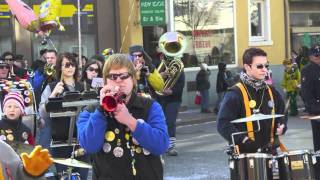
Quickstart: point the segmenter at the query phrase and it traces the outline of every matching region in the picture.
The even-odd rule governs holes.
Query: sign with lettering
[[[9,6],[5,4],[0,4],[0,18],[2,18],[6,19],[10,18],[11,14],[9,8]]]
[[[164,25],[166,24],[165,11],[165,0],[140,0],[140,13],[141,17],[140,21],[142,26],[149,26]]]

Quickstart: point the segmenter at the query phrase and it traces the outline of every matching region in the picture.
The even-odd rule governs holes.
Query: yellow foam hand
[[[53,160],[47,149],[42,149],[42,147],[37,145],[29,155],[27,153],[23,153],[20,155],[22,160],[25,171],[30,175],[35,176],[39,176],[43,174],[51,165],[53,162]]]

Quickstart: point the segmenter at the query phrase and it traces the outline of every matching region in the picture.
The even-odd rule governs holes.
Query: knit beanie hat
[[[11,101],[14,101],[18,106],[21,111],[22,114],[24,114],[25,104],[24,105],[24,100],[21,94],[17,92],[9,92],[5,97],[3,102],[3,106],[6,107],[7,103]]]
[[[143,46],[139,45],[133,45],[129,47],[129,54],[131,55],[135,52],[143,52],[144,49]]]

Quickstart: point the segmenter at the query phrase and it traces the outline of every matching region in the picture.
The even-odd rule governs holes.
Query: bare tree
[[[191,32],[198,30],[202,30],[206,29],[208,25],[213,25],[217,23],[218,22],[219,14],[218,12],[223,8],[229,8],[233,6],[233,5],[232,1],[226,0],[175,0],[174,6],[175,18],[176,16],[175,21],[178,23],[183,23],[186,27],[187,35],[189,32],[192,39],[192,41],[194,45],[195,39],[195,34]],[[193,45],[193,53],[195,54],[195,48]]]

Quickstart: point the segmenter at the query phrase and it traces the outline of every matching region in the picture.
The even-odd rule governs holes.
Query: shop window
[[[234,0],[174,0],[174,29],[187,37],[188,44],[187,49],[182,58],[186,68],[194,67],[198,67],[201,62],[205,62],[210,66],[216,65],[220,62],[224,62],[227,64],[235,64],[235,43],[234,6]]]
[[[249,45],[255,45],[253,46],[262,45],[267,45],[273,43],[271,42],[270,21],[270,17],[269,0],[249,0]]]
[[[7,4],[4,0],[0,0],[0,41],[0,57],[1,55],[1,54],[7,51],[11,51],[12,53],[13,39],[13,32],[12,15]]]
[[[38,37],[33,36],[33,55],[36,59],[39,55],[39,50],[44,49],[42,48],[52,49],[54,48],[52,44],[53,43],[59,53],[65,52],[66,51],[71,52],[78,53],[78,36],[78,23],[77,10],[71,17],[66,15],[62,13],[60,20],[61,24],[65,27],[65,31],[59,31],[55,29],[51,32],[50,39],[53,41],[48,41],[48,43],[44,45],[41,44],[42,39]],[[96,0],[87,0],[85,1],[81,1],[81,22],[82,44],[82,55],[86,56],[89,58],[96,53],[97,47],[97,24],[95,15],[96,7]],[[63,0],[62,3],[64,5],[73,5],[73,9],[77,9],[77,1],[71,0]],[[39,5],[42,1],[36,0],[32,2],[31,6],[34,7],[33,5]]]

